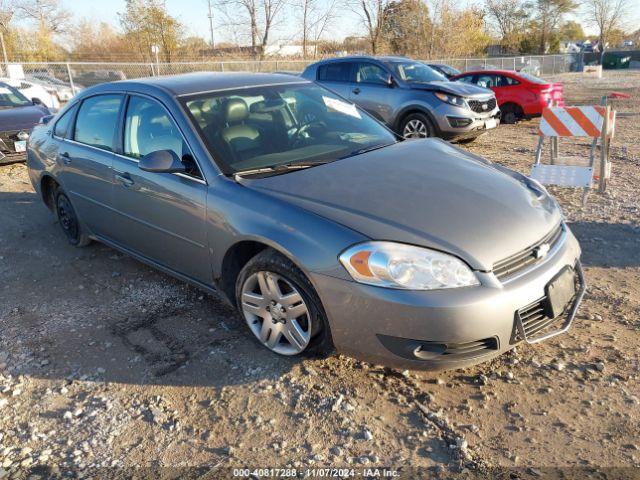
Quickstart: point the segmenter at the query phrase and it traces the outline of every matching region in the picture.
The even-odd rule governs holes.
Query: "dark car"
[[[454,76],[463,72],[450,66],[445,64],[427,63],[428,66],[437,71],[443,75],[448,79],[450,79]]]
[[[324,60],[308,66],[301,75],[305,78],[318,82],[361,107],[403,137],[415,139],[435,136],[448,139],[469,141],[499,124],[500,113],[494,94],[490,90],[450,82],[443,76],[423,63],[400,57],[376,57],[359,56]]]
[[[88,89],[72,100],[55,120],[34,130],[28,145],[29,176],[35,189],[56,216],[70,244],[81,246],[95,239],[206,290],[222,293],[237,307],[253,337],[278,355],[338,351],[388,365],[418,368],[452,368],[489,359],[524,341],[533,342],[568,330],[584,291],[577,241],[564,221],[558,204],[540,184],[520,174],[484,160],[439,139],[403,141],[361,109],[318,84],[288,75],[200,73],[106,84]]]
[[[33,127],[45,116],[51,114],[47,108],[36,100],[35,102],[28,99],[15,88],[0,81],[0,163],[12,163],[26,160],[26,142]]]

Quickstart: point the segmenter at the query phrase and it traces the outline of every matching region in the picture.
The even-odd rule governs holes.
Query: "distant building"
[[[282,45],[268,45],[265,49],[265,56],[291,57],[304,57],[303,46],[301,45],[296,45],[284,44]],[[307,45],[307,56],[312,56],[316,54],[317,46],[315,45]]]

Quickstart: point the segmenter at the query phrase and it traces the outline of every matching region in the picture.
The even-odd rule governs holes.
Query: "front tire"
[[[254,337],[264,346],[276,353],[287,356],[306,354],[326,355],[333,350],[328,322],[317,293],[307,278],[289,259],[272,249],[268,249],[261,252],[251,259],[241,271],[236,282],[236,304]]]
[[[59,187],[55,192],[54,196],[55,202],[55,211],[58,222],[69,243],[74,246],[79,247],[83,247],[89,244],[91,240],[85,232],[69,199],[65,192]]]
[[[400,134],[406,139],[416,139],[432,137],[435,135],[435,129],[429,118],[425,114],[419,113],[413,113],[404,118],[400,126]]]

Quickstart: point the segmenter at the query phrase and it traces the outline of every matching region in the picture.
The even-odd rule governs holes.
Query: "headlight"
[[[448,94],[441,92],[434,92],[435,96],[440,100],[446,103],[456,106],[463,107],[467,107],[467,104],[464,98],[459,96]]]
[[[480,284],[476,276],[466,264],[454,256],[425,248],[396,243],[380,241],[375,241],[356,245],[348,249],[340,255],[339,259],[355,281],[367,284],[391,288],[414,290],[427,290],[453,288],[472,286]]]

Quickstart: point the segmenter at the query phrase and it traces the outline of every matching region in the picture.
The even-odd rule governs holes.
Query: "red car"
[[[549,106],[564,106],[563,93],[563,85],[559,83],[550,83],[538,77],[522,72],[517,72],[506,70],[483,70],[462,73],[451,78],[452,81],[459,81],[474,84],[494,91],[502,114],[501,123],[514,123],[520,119],[541,116],[543,108]]]

